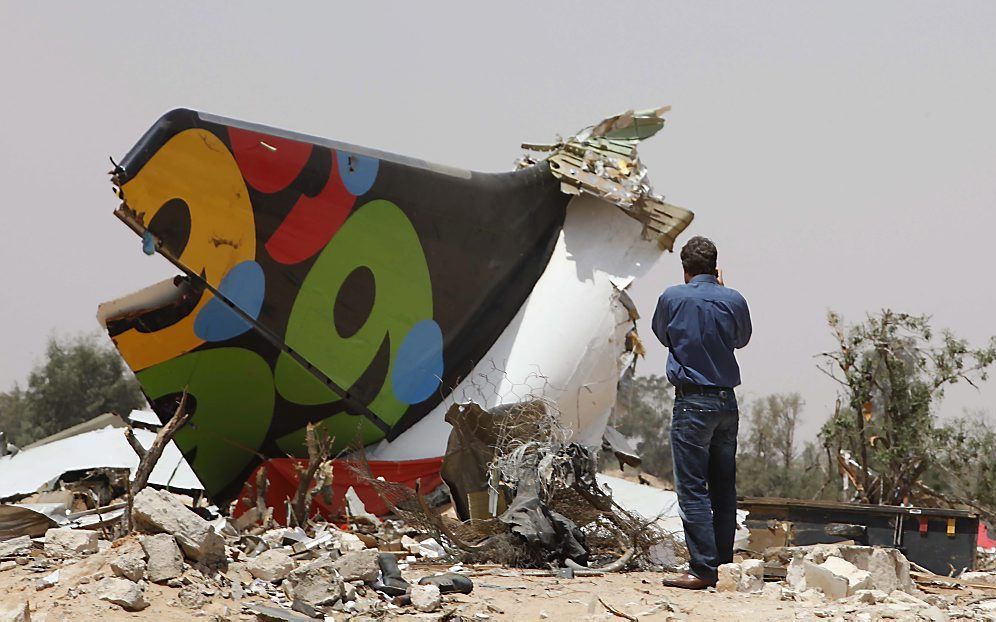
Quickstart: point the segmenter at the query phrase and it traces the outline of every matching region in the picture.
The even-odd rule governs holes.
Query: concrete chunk
[[[341,599],[343,591],[343,582],[338,572],[334,567],[335,560],[326,555],[300,566],[289,573],[288,579],[283,585],[288,598],[302,601],[314,607],[334,604]]]
[[[373,581],[377,579],[379,572],[378,551],[373,549],[365,550],[346,553],[332,564],[345,582],[359,580],[366,581]]]
[[[146,562],[143,556],[140,552],[126,552],[111,561],[110,566],[111,570],[118,576],[134,582],[138,582],[144,578],[146,571]]]
[[[48,530],[45,535],[45,553],[57,557],[64,557],[94,553],[98,552],[98,532],[80,529],[54,528]]]
[[[846,579],[835,574],[831,570],[820,565],[815,564],[809,561],[804,561],[805,579],[807,589],[813,589],[820,590],[827,598],[834,599],[838,599],[846,597],[848,592],[848,583]]]
[[[193,560],[209,565],[219,564],[225,560],[224,539],[216,533],[208,522],[187,508],[169,492],[145,488],[134,497],[133,512],[135,524],[138,528],[151,533],[167,533],[173,535],[185,554]]]
[[[715,588],[717,592],[737,592],[742,573],[742,569],[740,564],[732,563],[723,564],[718,567],[718,580]]]
[[[0,557],[5,557],[23,555],[30,553],[32,546],[32,541],[30,536],[24,535],[0,542]]]
[[[149,603],[145,600],[142,588],[137,584],[126,579],[118,578],[105,578],[96,585],[96,594],[98,598],[118,605],[127,611],[138,611],[148,607]]]
[[[0,610],[0,622],[30,622],[30,610],[28,602],[25,602],[11,608]]]
[[[763,591],[764,587],[764,564],[761,560],[755,559],[748,559],[740,564],[741,569],[741,573],[737,588],[738,591],[749,593],[759,593]]]
[[[263,552],[254,558],[250,559],[246,565],[247,569],[255,578],[270,582],[276,582],[285,579],[295,567],[295,562],[283,551],[271,549]]]
[[[148,559],[147,564],[147,574],[150,581],[156,583],[164,583],[181,575],[183,571],[183,557],[175,539],[171,534],[164,534],[144,535],[140,537],[140,544]]]
[[[830,557],[820,566],[825,568],[837,576],[845,579],[848,583],[847,595],[852,595],[859,590],[868,590],[874,587],[870,573],[864,570],[861,570],[851,563],[842,558],[836,557]]]
[[[425,585],[413,585],[410,591],[411,604],[419,611],[426,613],[432,612],[438,610],[441,604],[441,594],[438,586],[430,584]]]

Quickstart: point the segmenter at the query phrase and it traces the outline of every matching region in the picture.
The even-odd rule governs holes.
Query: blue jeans
[[[738,406],[734,392],[725,390],[717,393],[686,395],[675,398],[671,428],[675,487],[684,528],[686,545],[690,555],[690,573],[700,578],[716,582],[718,565],[732,562],[734,538],[736,527],[736,458],[738,425]]]

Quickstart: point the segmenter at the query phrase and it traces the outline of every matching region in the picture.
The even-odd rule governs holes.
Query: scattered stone
[[[718,567],[718,580],[715,588],[717,592],[737,592],[742,573],[742,569],[740,564],[732,563],[723,564]]]
[[[143,579],[146,573],[146,562],[142,554],[138,552],[127,552],[120,555],[110,562],[110,568],[117,576],[122,577],[131,581],[137,582]]]
[[[139,540],[142,548],[148,558],[147,565],[148,580],[155,583],[163,583],[179,577],[183,571],[183,557],[174,536],[163,532],[162,534],[144,535]]]
[[[441,604],[441,596],[439,588],[434,585],[429,584],[427,585],[417,585],[413,586],[410,592],[411,603],[420,612],[428,613],[438,610]]]
[[[0,561],[0,572],[1,572],[15,568],[17,566],[17,562],[12,560],[5,561]]]
[[[379,576],[378,551],[371,549],[346,553],[341,557],[333,562],[332,566],[337,571],[344,581],[360,580],[365,581],[375,581]]]
[[[137,583],[121,578],[105,578],[96,585],[96,594],[98,598],[118,605],[127,611],[138,611],[148,607],[149,603],[145,600],[143,590]]]
[[[873,588],[873,584],[871,574],[867,571],[859,569],[853,564],[842,558],[836,557],[829,557],[820,565],[837,576],[845,579],[848,584],[847,591],[847,595],[852,595],[858,590],[865,590]]]
[[[314,622],[314,618],[299,615],[285,609],[258,604],[246,605],[246,608],[256,614],[257,619],[263,622]]]
[[[175,496],[168,492],[145,488],[135,496],[133,504],[133,516],[137,528],[153,533],[165,532],[173,535],[185,554],[193,560],[208,565],[218,565],[226,561],[224,540],[208,522],[184,506]]]
[[[337,540],[337,548],[342,553],[346,553],[354,551],[362,551],[366,549],[366,545],[359,537],[352,533],[346,532],[339,532]]]
[[[281,580],[285,579],[295,567],[295,563],[293,559],[283,551],[277,550],[268,550],[249,560],[246,567],[253,577],[274,583]]]
[[[737,590],[741,592],[752,593],[760,593],[764,588],[764,562],[757,559],[750,559],[740,563],[741,571]]]
[[[827,568],[809,561],[804,561],[805,577],[805,582],[807,590],[814,589],[821,591],[826,597],[834,600],[846,597],[848,590],[848,581],[844,578],[837,575]]]
[[[203,595],[198,587],[191,585],[186,585],[178,592],[178,599],[182,605],[191,609],[200,609],[208,602],[208,598]]]
[[[343,580],[334,565],[337,560],[333,560],[330,556],[322,556],[317,559],[296,568],[289,573],[288,578],[283,584],[285,593],[290,600],[298,599],[314,607],[334,604],[339,601],[343,594]]]
[[[762,590],[762,593],[765,598],[772,600],[782,600],[784,595],[784,591],[782,587],[776,583],[764,583]]]
[[[30,536],[24,535],[0,542],[0,557],[9,557],[29,554],[32,548],[32,541]]]
[[[77,555],[96,553],[98,549],[98,532],[82,529],[52,528],[45,532],[45,553],[55,557],[65,557]]]
[[[0,622],[30,622],[30,611],[28,602],[25,602],[10,609],[6,609],[0,612]]]
[[[59,580],[60,570],[56,570],[51,573],[37,580],[35,586],[37,591],[43,590],[56,585]]]
[[[996,572],[987,572],[971,571],[962,573],[959,578],[966,581],[991,585],[996,585]]]
[[[877,604],[883,602],[889,595],[883,591],[875,589],[861,589],[854,592],[854,599],[858,602],[864,604]]]

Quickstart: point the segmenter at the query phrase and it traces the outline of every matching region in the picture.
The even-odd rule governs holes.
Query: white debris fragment
[[[134,582],[120,578],[104,578],[96,585],[96,593],[98,598],[117,604],[127,611],[138,611],[150,605],[144,598],[144,594],[141,586]]]
[[[59,580],[60,574],[60,570],[56,570],[38,580],[35,585],[37,591],[43,590],[51,587],[57,584]]]
[[[437,585],[415,585],[411,587],[410,596],[412,604],[418,611],[427,613],[435,611],[441,606],[441,594]]]
[[[270,549],[249,560],[246,567],[253,577],[270,582],[276,582],[285,579],[295,567],[294,560],[284,552],[276,549]]]

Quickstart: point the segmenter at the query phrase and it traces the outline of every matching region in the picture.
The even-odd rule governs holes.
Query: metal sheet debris
[[[647,176],[647,170],[640,160],[636,150],[637,143],[654,135],[664,126],[663,114],[671,109],[669,105],[657,109],[630,111],[610,117],[566,139],[553,144],[524,143],[522,147],[529,150],[552,153],[546,160],[554,177],[561,181],[561,188],[565,193],[575,195],[584,192],[613,203],[644,225],[644,235],[657,240],[662,249],[672,250],[675,239],[692,221],[694,215],[690,211],[664,202],[663,197],[654,193]],[[523,168],[536,164],[535,160],[527,156],[519,161],[519,166]]]
[[[46,439],[12,456],[0,457],[0,471],[5,475],[0,480],[0,500],[32,494],[67,472],[101,468],[126,468],[133,474],[140,461],[125,439],[123,427],[109,426],[50,441]],[[171,443],[165,450],[150,479],[153,484],[183,490],[202,490],[202,486],[175,445]],[[150,446],[155,436],[151,431],[135,430],[136,437],[146,447]]]

